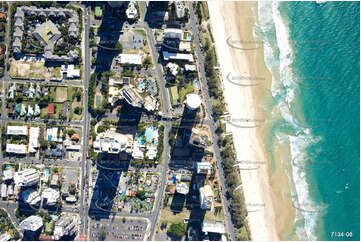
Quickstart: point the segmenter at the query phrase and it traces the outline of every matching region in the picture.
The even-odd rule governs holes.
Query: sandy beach
[[[277,177],[270,178],[268,158],[264,147],[259,128],[242,128],[238,126],[249,126],[258,125],[266,117],[258,106],[257,96],[263,93],[254,86],[242,86],[226,81],[232,78],[233,82],[247,84],[270,83],[272,77],[265,67],[263,59],[263,51],[253,39],[253,23],[257,14],[257,2],[227,2],[209,1],[208,5],[213,36],[219,64],[222,76],[225,97],[232,124],[227,126],[228,131],[232,132],[238,160],[247,162],[241,166],[241,177],[248,214],[248,221],[252,240],[279,240],[282,233],[289,232],[291,223],[284,223],[288,219],[294,217],[289,201],[282,201],[279,192],[285,189],[272,189],[271,182],[277,187],[279,182],[287,185],[287,177],[283,174],[277,174]],[[244,121],[244,119],[253,120],[259,121]],[[239,50],[245,48],[250,50]]]

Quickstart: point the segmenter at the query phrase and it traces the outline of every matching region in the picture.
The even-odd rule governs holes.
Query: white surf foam
[[[264,49],[265,61],[267,68],[272,72],[272,84],[271,89],[272,95],[277,101],[280,112],[283,118],[294,130],[295,136],[289,136],[291,155],[291,159],[305,159],[306,150],[307,146],[318,142],[319,139],[311,136],[309,129],[300,127],[295,122],[290,110],[295,97],[295,91],[297,87],[293,81],[292,83],[293,73],[291,67],[294,56],[292,47],[290,43],[289,34],[289,29],[282,18],[278,8],[279,2],[258,2],[258,16],[259,16],[257,28],[264,39]],[[296,224],[303,220],[304,227],[296,227],[296,233],[300,239],[313,240],[317,239],[314,232],[317,219],[317,213],[311,213],[301,210],[315,211],[321,209],[318,205],[311,201],[306,176],[305,170],[299,167],[292,165],[292,176],[288,176],[291,181],[294,185],[296,191],[291,191],[295,196],[295,202],[298,208],[296,211]],[[276,136],[283,144],[285,134],[276,134]],[[275,38],[276,42],[272,43]]]

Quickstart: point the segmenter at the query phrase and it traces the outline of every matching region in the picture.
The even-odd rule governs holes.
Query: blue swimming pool
[[[196,88],[199,89],[199,81],[195,81],[195,83],[194,83]]]
[[[45,171],[45,178],[48,179],[50,175],[50,171],[51,170],[47,169]]]

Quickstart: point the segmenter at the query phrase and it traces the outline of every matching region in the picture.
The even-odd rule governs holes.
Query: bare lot
[[[9,74],[12,78],[36,79],[44,80],[42,79],[48,80],[54,77],[59,79],[61,78],[60,73],[60,68],[58,67],[46,67],[44,62],[26,62],[12,59],[10,63],[11,63]]]

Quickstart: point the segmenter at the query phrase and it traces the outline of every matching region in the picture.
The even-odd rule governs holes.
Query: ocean
[[[295,234],[300,240],[360,240],[360,58],[360,2],[327,2],[319,4],[315,2],[258,2],[258,20],[254,30],[256,38],[262,40],[264,44],[265,64],[272,74],[272,83],[269,91],[272,98],[264,107],[268,116],[269,131],[265,134],[265,144],[271,158],[273,169],[285,169],[292,187],[288,194],[296,211],[293,232],[282,239],[292,238]],[[290,155],[282,160],[283,167],[275,167],[275,142],[289,147]]]

